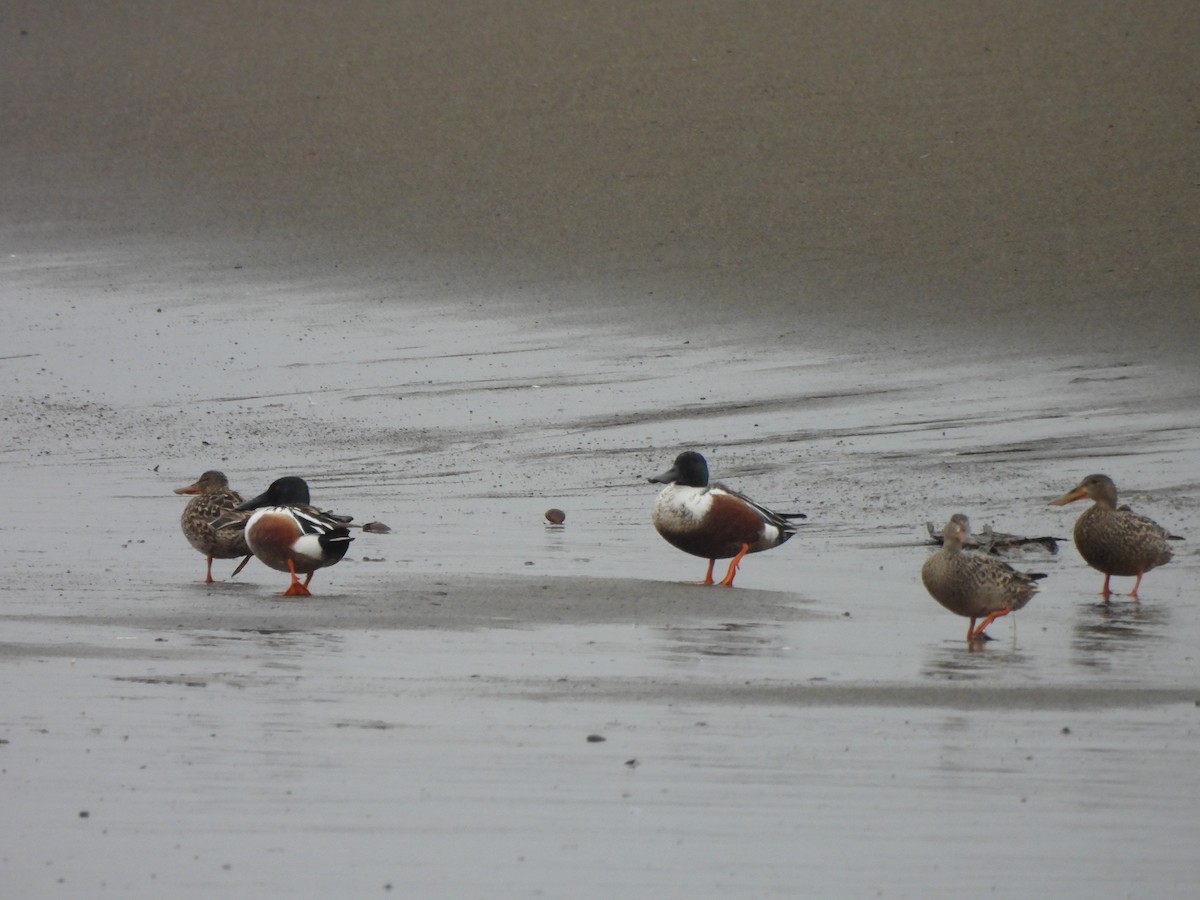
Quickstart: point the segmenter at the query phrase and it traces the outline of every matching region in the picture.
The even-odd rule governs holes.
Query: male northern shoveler
[[[671,469],[648,481],[667,485],[659,494],[653,509],[652,522],[661,536],[678,549],[709,560],[703,584],[713,584],[713,570],[716,559],[733,558],[720,585],[731,586],[740,562],[746,554],[763,551],[783,544],[795,534],[795,527],[787,520],[807,517],[802,513],[784,514],[774,512],[720,483],[709,484],[709,470],[705,459],[699,452],[687,451],[677,457]]]
[[[264,493],[235,507],[235,512],[213,523],[217,529],[233,528],[243,523],[248,547],[268,567],[291,574],[291,583],[283,596],[309,596],[308,586],[316,569],[334,565],[343,558],[352,539],[347,525],[352,518],[323,511],[311,506],[308,484],[300,477],[288,476],[275,480]],[[308,577],[301,583],[297,576],[306,573]]]
[[[1094,474],[1086,477],[1075,488],[1050,503],[1059,507],[1087,497],[1095,502],[1076,521],[1073,534],[1077,550],[1089,566],[1105,574],[1102,594],[1106,601],[1110,594],[1109,580],[1112,575],[1137,577],[1130,595],[1136,599],[1142,578],[1146,572],[1171,560],[1173,554],[1167,540],[1180,540],[1149,518],[1136,514],[1128,506],[1117,507],[1118,493],[1113,481],[1108,475]]]
[[[1023,608],[1038,589],[1036,581],[1047,576],[1041,573],[1022,573],[994,557],[963,552],[963,543],[969,532],[966,517],[959,514],[949,520],[942,530],[943,543],[941,549],[927,559],[921,570],[923,584],[934,599],[951,612],[969,618],[967,641],[986,639],[985,629],[997,618]],[[984,621],[976,628],[975,622],[982,616]]]
[[[207,563],[205,583],[214,583],[211,568],[213,559],[220,559],[244,557],[233,573],[235,577],[252,557],[242,529],[238,528],[215,529],[212,524],[218,518],[233,511],[242,501],[242,496],[229,488],[227,477],[221,471],[210,470],[203,473],[195,483],[175,490],[176,494],[196,495],[186,506],[181,517],[182,530],[189,543],[197,550],[206,555]]]

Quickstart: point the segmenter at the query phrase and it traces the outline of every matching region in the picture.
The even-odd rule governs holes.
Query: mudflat
[[[855,3],[787,7],[465,4],[433,9],[215,4],[202,13],[132,2],[69,16],[17,3],[1,31],[4,101],[23,126],[5,134],[0,414],[6,501],[0,766],[7,800],[0,881],[12,896],[774,896],[1192,896],[1197,881],[1200,679],[1196,676],[1200,387],[1195,360],[1196,205],[1188,203],[1192,4],[1095,12],[1088,4],[889,7]],[[345,561],[315,574],[311,599],[279,598],[286,575],[218,560],[214,586],[177,527],[185,500],[171,493],[212,467],[248,496],[282,473],[305,476],[318,506],[391,525],[392,534],[358,533]],[[655,475],[684,447],[705,452],[715,476],[769,505],[810,516],[787,545],[746,559],[733,589],[685,585],[705,564],[670,548],[649,525]],[[1012,564],[1047,573],[1040,594],[976,646],[920,586],[927,522],[960,512],[1005,532],[1062,537],[1060,552],[1018,551]],[[1084,566],[1068,539],[1081,506],[1046,505],[1093,470],[1113,476],[1126,501],[1183,537],[1170,564],[1145,576],[1141,601],[1097,596],[1103,576]],[[548,507],[566,510],[564,528],[543,523]]]

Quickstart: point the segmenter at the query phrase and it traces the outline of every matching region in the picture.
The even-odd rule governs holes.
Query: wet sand
[[[749,13],[663,11],[631,30],[621,6],[554,17],[516,4],[416,13],[381,31],[367,6],[281,19],[270,3],[251,27],[220,3],[204,22],[131,4],[106,24],[19,9],[4,20],[8,99],[29,125],[5,143],[0,416],[8,510],[0,667],[8,687],[0,727],[5,799],[0,880],[12,896],[630,896],[1191,897],[1200,879],[1196,577],[1200,566],[1200,387],[1195,360],[1195,212],[1176,188],[1185,90],[1174,37],[1195,11],[1186,3],[1130,18],[999,4],[971,17],[934,3],[912,21],[869,4],[806,8],[805,22]],[[1045,505],[1092,470],[1110,473],[1133,505],[1186,537],[1171,564],[1146,576],[1141,603],[1096,597],[1101,580],[1071,548],[1018,555],[1017,565],[1049,573],[1041,593],[977,647],[919,585],[926,522],[961,510],[1004,531],[1066,537],[1080,508]],[[309,479],[318,505],[392,525],[393,535],[359,534],[345,562],[316,574],[310,600],[280,599],[284,577],[254,562],[235,580],[202,586],[203,562],[178,532],[179,488],[216,466],[245,494],[287,471]],[[715,475],[774,507],[800,507],[810,518],[787,546],[746,559],[733,590],[681,585],[704,565],[669,548],[648,524],[655,474],[684,446],[706,452]],[[947,110],[965,121],[937,144],[960,155],[934,176],[910,167]],[[79,46],[87,83],[44,49]],[[542,524],[549,506],[567,510],[565,529]],[[336,110],[304,119],[318,93]]]
[[[1116,472],[1136,505],[1187,536],[1199,533],[1197,394],[1158,388],[1186,383],[1168,366],[1066,358],[981,361],[973,351],[933,372],[897,355],[748,350],[727,334],[693,344],[591,324],[585,353],[568,314],[549,327],[515,308],[494,319],[455,305],[377,308],[356,294],[290,297],[287,313],[321,335],[281,344],[271,331],[279,306],[122,288],[94,315],[68,282],[104,278],[91,264],[69,259],[21,287],[23,351],[5,360],[14,385],[3,395],[10,504],[23,518],[6,530],[4,774],[13,817],[6,828],[5,879],[16,893],[157,895],[373,893],[392,889],[416,896],[794,894],[800,883],[823,895],[959,896],[965,881],[1000,895],[1123,896],[1152,884],[1157,896],[1187,896],[1195,882],[1197,681],[1196,552],[1184,542],[1174,563],[1147,576],[1142,602],[1098,603],[1099,579],[1066,544],[1059,556],[1028,552],[1019,564],[1051,574],[1042,593],[981,648],[963,644],[963,624],[926,597],[917,576],[926,552],[923,521],[961,510],[1006,530],[1067,535],[1076,512],[1044,505],[1090,469]],[[359,534],[346,561],[315,576],[311,600],[281,600],[283,576],[254,563],[235,581],[202,586],[203,561],[177,530],[183,502],[171,490],[220,465],[244,491],[256,491],[278,472],[303,472],[321,505],[393,525],[394,535]],[[647,522],[655,487],[643,481],[684,445],[708,451],[715,473],[769,503],[806,509],[811,518],[787,546],[748,558],[733,590],[680,585],[704,565],[667,547]],[[237,335],[197,382],[177,360],[212,333]],[[566,508],[566,528],[546,528],[542,510]]]

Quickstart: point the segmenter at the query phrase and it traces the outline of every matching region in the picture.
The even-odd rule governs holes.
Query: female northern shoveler
[[[308,484],[301,478],[289,476],[275,480],[264,493],[235,507],[235,512],[214,523],[218,529],[233,528],[243,522],[248,547],[267,567],[291,573],[291,583],[283,596],[309,596],[308,585],[316,569],[334,565],[343,558],[352,539],[347,524],[353,518],[322,511],[310,505]],[[306,573],[308,577],[302,584],[296,575]]]
[[[653,509],[652,521],[659,534],[679,550],[710,560],[702,584],[713,584],[713,570],[716,559],[733,558],[720,585],[731,586],[742,558],[748,553],[760,552],[783,544],[795,533],[795,528],[787,519],[807,517],[803,514],[783,514],[774,512],[719,483],[709,484],[709,471],[705,457],[694,451],[686,451],[677,457],[671,469],[648,481],[667,485],[659,494]]]
[[[970,620],[967,632],[967,641],[986,639],[985,630],[995,619],[1024,607],[1038,589],[1036,581],[1047,576],[1040,573],[1021,573],[994,557],[963,552],[963,541],[968,535],[965,516],[955,516],[944,526],[942,548],[927,559],[921,570],[923,584],[932,597],[947,609]],[[986,617],[977,629],[975,624],[978,617]]]
[[[1072,490],[1053,501],[1051,505],[1061,506],[1086,497],[1094,501],[1093,505],[1080,516],[1074,527],[1074,542],[1080,554],[1088,565],[1105,574],[1102,594],[1106,601],[1110,594],[1109,582],[1111,575],[1136,576],[1137,580],[1130,595],[1136,599],[1144,573],[1171,560],[1172,552],[1167,540],[1178,539],[1149,518],[1136,514],[1126,506],[1117,507],[1117,490],[1111,478],[1102,474],[1093,474],[1086,477]]]
[[[227,477],[220,471],[210,470],[203,473],[195,483],[175,490],[176,494],[196,495],[187,505],[181,517],[182,530],[189,543],[208,558],[205,583],[214,583],[211,568],[213,559],[244,557],[233,573],[235,577],[252,557],[242,529],[238,528],[215,529],[212,524],[218,518],[233,511],[242,501],[242,496],[229,488]]]

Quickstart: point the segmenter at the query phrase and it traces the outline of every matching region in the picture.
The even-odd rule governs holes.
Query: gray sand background
[[[1196,191],[1197,9],[1194,4],[697,4],[229,4],[7,5],[0,17],[0,213],[6,574],[0,593],[0,774],[5,788],[0,884],[4,896],[837,897],[1193,897],[1200,878],[1197,496],[1200,492]],[[1111,473],[1128,501],[1185,537],[1172,564],[1147,576],[1141,602],[1097,603],[1101,578],[1073,552],[1024,554],[1017,565],[1050,574],[1035,601],[978,649],[919,585],[925,522],[960,510],[1006,531],[1067,536],[1080,507],[1045,506],[1091,470]],[[178,533],[179,488],[214,466],[250,493],[285,471],[308,477],[318,504],[396,529],[358,538],[344,563],[316,575],[310,601],[279,600],[282,578],[254,562],[236,581],[200,586],[203,562]],[[733,591],[684,586],[704,565],[667,547],[648,524],[652,475],[685,446],[705,451],[716,475],[777,508],[801,507],[811,518],[786,547],[747,559]],[[548,505],[568,511],[565,530],[542,526]]]

